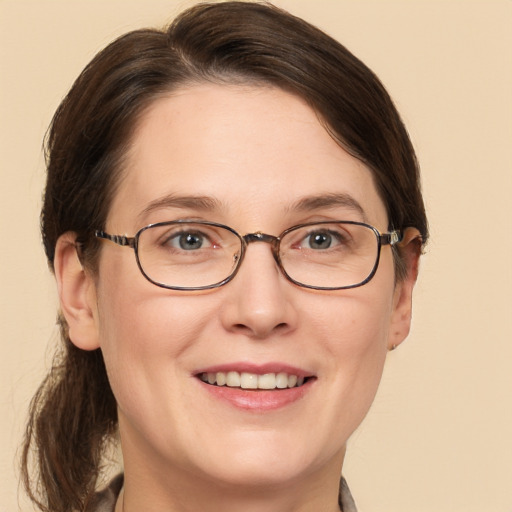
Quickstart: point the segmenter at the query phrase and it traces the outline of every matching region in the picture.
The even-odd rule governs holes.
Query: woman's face
[[[383,247],[378,271],[370,283],[356,289],[322,292],[298,287],[282,277],[267,243],[251,243],[238,274],[227,285],[213,290],[189,292],[162,289],[148,282],[139,271],[132,250],[104,241],[90,301],[94,328],[85,348],[101,347],[118,407],[125,466],[146,475],[176,474],[231,483],[280,484],[341,468],[346,441],[365,416],[374,397],[389,347],[400,342],[408,328],[409,315],[403,311],[404,285],[395,286],[392,256],[389,246]],[[200,85],[179,90],[154,102],[141,119],[129,149],[125,171],[111,208],[106,227],[108,233],[134,235],[140,228],[151,223],[181,219],[206,220],[226,224],[242,234],[260,232],[276,235],[294,225],[310,221],[337,220],[365,221],[385,233],[388,223],[385,207],[376,190],[370,171],[333,141],[306,102],[277,88]],[[278,389],[266,391],[211,386],[199,377],[205,372],[283,373],[307,378],[304,386],[289,391]]]

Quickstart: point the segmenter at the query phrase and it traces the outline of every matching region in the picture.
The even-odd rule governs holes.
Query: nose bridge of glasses
[[[255,242],[263,242],[271,244],[273,246],[277,244],[279,238],[272,235],[270,235],[260,232],[250,233],[243,236],[244,241],[248,244]]]
[[[270,244],[273,256],[279,264],[279,254],[278,256],[279,248],[279,243],[280,239],[278,237],[260,232],[253,233],[249,233],[241,237],[247,247],[250,243],[258,242],[262,242]]]

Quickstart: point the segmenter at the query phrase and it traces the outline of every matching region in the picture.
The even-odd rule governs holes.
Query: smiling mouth
[[[309,377],[304,377],[282,372],[276,373],[259,374],[244,372],[228,371],[230,372],[205,372],[198,375],[201,380],[206,383],[215,386],[223,386],[248,390],[276,390],[293,388],[302,386],[308,381]]]

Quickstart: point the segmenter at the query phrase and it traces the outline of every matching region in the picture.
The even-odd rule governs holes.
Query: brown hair
[[[296,94],[310,104],[331,134],[344,148],[370,168],[388,213],[390,228],[417,227],[424,243],[429,235],[419,182],[419,173],[414,151],[404,126],[389,96],[376,76],[343,46],[308,23],[266,3],[242,2],[224,2],[198,5],[184,12],[165,30],[138,30],[122,36],[100,52],[82,72],[55,114],[46,141],[47,181],[41,218],[44,247],[52,268],[57,238],[67,231],[75,232],[84,264],[94,269],[99,247],[93,235],[95,229],[103,229],[123,165],[123,156],[138,119],[155,98],[180,86],[199,82],[271,84]],[[69,338],[65,321],[60,319],[63,348],[32,402],[22,458],[23,481],[31,499],[45,512],[63,512],[85,510],[98,481],[106,445],[117,430],[116,404],[109,384],[100,350],[86,352],[75,347]],[[38,472],[35,485],[30,476],[29,459],[33,448]],[[398,278],[402,273],[399,255],[395,255]]]

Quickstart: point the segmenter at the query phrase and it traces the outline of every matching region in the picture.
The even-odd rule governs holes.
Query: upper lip
[[[249,373],[260,375],[275,373],[285,373],[289,375],[294,375],[305,378],[314,376],[314,373],[282,362],[272,362],[260,364],[245,362],[233,362],[203,367],[193,373],[196,375],[200,375],[204,373],[216,373],[218,372],[227,373],[231,371]]]

